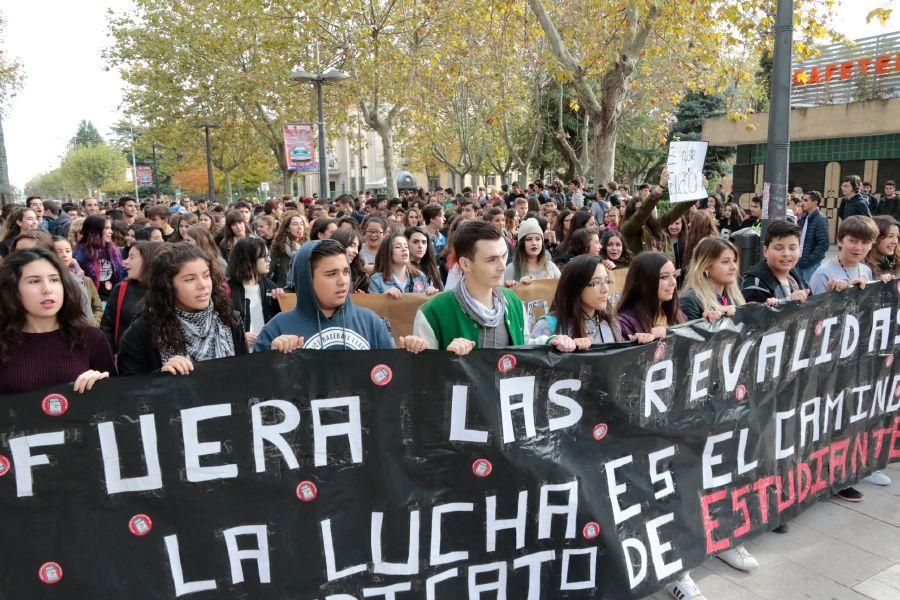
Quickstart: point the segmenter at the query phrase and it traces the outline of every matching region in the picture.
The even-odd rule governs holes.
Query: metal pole
[[[132,155],[133,173],[134,182],[135,190],[135,200],[139,202],[139,194],[138,175],[136,167],[135,142],[133,131],[133,127],[130,125],[130,131],[132,139],[131,151]]]
[[[774,64],[771,82],[767,145],[768,155],[765,173],[765,180],[769,185],[769,194],[768,217],[764,223],[764,227],[773,220],[784,219],[786,214],[787,187],[789,166],[790,140],[790,109],[793,14],[792,0],[778,0],[775,31]]]
[[[320,200],[326,200],[329,196],[328,180],[327,147],[325,133],[323,96],[323,83],[320,79],[315,82],[316,87],[318,107],[318,123],[319,145],[319,163],[320,185],[319,196]]]
[[[215,202],[213,175],[211,156],[211,150],[209,126],[204,125],[205,133],[207,166],[208,184],[208,201],[210,205]]]
[[[156,153],[155,148],[155,143],[152,144],[153,172],[154,192],[157,199],[159,198],[158,166]]]

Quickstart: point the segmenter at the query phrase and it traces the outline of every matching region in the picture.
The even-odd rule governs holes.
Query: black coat
[[[161,356],[156,344],[152,339],[150,330],[143,318],[139,316],[131,324],[122,336],[119,345],[119,351],[117,357],[117,368],[120,375],[135,375],[146,374],[158,371],[162,366]],[[244,355],[249,353],[243,326],[238,313],[235,313],[236,323],[231,328],[235,351],[235,355]]]
[[[838,216],[841,221],[855,215],[872,217],[869,204],[859,193],[848,199],[846,197],[841,203],[838,210]]]
[[[250,331],[250,304],[249,299],[245,298],[245,290],[242,283],[231,280],[229,280],[229,290],[233,308],[239,313],[244,324],[245,331]],[[264,277],[259,280],[259,289],[262,305],[264,321],[267,323],[276,315],[280,312],[280,306],[277,299],[271,297],[271,292],[278,287],[270,278]]]
[[[101,318],[100,325],[114,353],[118,352],[118,343],[126,330],[139,313],[138,304],[143,299],[145,292],[137,281],[131,280],[125,280],[116,284],[111,291],[109,298]],[[118,299],[121,287],[127,284],[122,304],[118,330],[118,338],[116,338],[116,314],[118,310]]]

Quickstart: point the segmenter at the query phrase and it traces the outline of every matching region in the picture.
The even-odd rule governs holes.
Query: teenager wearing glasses
[[[594,344],[621,342],[623,338],[610,301],[610,290],[612,281],[602,259],[598,256],[582,255],[574,258],[563,268],[549,314],[543,316],[536,322],[528,341],[533,344],[547,344],[560,335],[572,338],[576,349],[583,350]],[[558,349],[564,350],[568,346],[564,345]]]

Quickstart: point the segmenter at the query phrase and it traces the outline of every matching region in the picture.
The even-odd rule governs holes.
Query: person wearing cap
[[[527,285],[536,280],[555,279],[560,278],[560,270],[553,262],[549,251],[545,248],[544,239],[544,233],[537,219],[533,218],[527,218],[520,224],[517,233],[517,240],[512,261],[506,266],[505,278],[508,288],[518,283]]]
[[[463,275],[460,283],[452,290],[440,293],[419,308],[414,321],[413,335],[424,340],[429,349],[447,350],[462,357],[476,348],[493,349],[524,345],[526,341],[525,311],[521,299],[512,291],[504,287],[508,247],[499,228],[491,223],[479,220],[472,220],[462,223],[453,235],[453,248]],[[569,336],[563,335],[553,339],[550,344],[564,351],[574,350],[576,344]]]

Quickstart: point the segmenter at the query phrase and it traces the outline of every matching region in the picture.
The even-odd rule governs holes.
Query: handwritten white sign
[[[693,201],[708,197],[703,178],[703,167],[708,146],[708,142],[670,142],[667,164],[669,172],[669,194],[671,202],[682,202]]]

